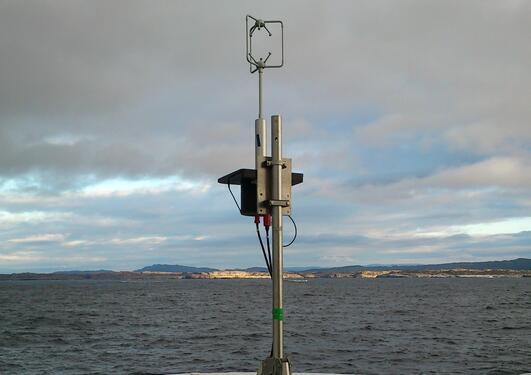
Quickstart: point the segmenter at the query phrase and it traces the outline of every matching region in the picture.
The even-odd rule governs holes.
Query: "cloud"
[[[494,189],[510,191],[522,191],[527,195],[531,190],[531,178],[527,172],[531,166],[528,160],[515,158],[499,157],[485,160],[479,162],[452,168],[445,169],[424,177],[405,177],[396,181],[376,183],[358,184],[354,186],[350,184],[332,183],[320,187],[322,194],[329,192],[338,199],[350,198],[360,202],[373,202],[385,200],[389,202],[422,200],[427,199],[433,199],[435,203],[443,204],[446,200],[450,199],[457,202],[461,199],[469,200],[489,198],[497,193]]]
[[[233,40],[241,40],[241,15],[233,10],[248,8],[244,2],[233,2],[230,11],[224,6],[201,3],[188,7],[170,3],[154,5],[141,2],[100,5],[57,2],[35,6],[3,4],[0,34],[18,36],[2,38],[3,60],[0,91],[2,137],[0,175],[51,171],[57,174],[149,175],[164,176],[181,173],[218,175],[226,164],[235,164],[247,156],[244,118],[250,127],[256,110],[256,88],[244,68],[242,46]],[[528,70],[531,51],[523,37],[529,21],[526,3],[483,4],[475,3],[461,4],[457,13],[450,5],[412,3],[405,5],[342,2],[332,9],[317,2],[304,13],[297,4],[271,4],[266,13],[282,13],[286,20],[286,70],[268,72],[266,84],[266,108],[279,110],[299,120],[303,115],[319,120],[368,111],[380,117],[354,136],[377,143],[394,136],[402,138],[420,131],[438,130],[451,146],[483,153],[492,146],[501,146],[510,152],[516,143],[529,142]],[[436,13],[441,21],[426,23]],[[228,129],[226,123],[241,123]]]
[[[129,245],[146,244],[157,245],[166,241],[167,239],[166,237],[160,236],[151,236],[149,237],[141,237],[129,238],[125,239],[115,238],[110,240],[110,243],[117,245]]]
[[[73,192],[72,195],[81,195],[88,198],[134,195],[155,194],[159,194],[165,191],[188,191],[196,193],[206,193],[210,189],[211,183],[200,183],[186,180],[173,176],[169,178],[161,179],[125,180],[121,179],[105,180],[93,185],[85,187],[81,192]]]
[[[53,242],[60,242],[64,240],[65,236],[62,234],[40,234],[38,235],[32,235],[27,237],[21,238],[17,238],[8,240],[8,242],[13,243],[17,243],[15,244],[21,243],[23,244],[32,243],[36,244],[46,242],[44,243]]]
[[[0,253],[0,261],[5,262],[13,262],[28,263],[37,262],[44,258],[42,256],[39,252],[31,251],[18,251],[13,253],[8,254],[4,254]]]
[[[62,221],[71,217],[70,213],[58,212],[32,211],[18,212],[0,211],[0,227],[9,227],[29,223],[38,223],[47,222]]]
[[[531,3],[518,1],[461,3],[340,1],[331,6],[319,1],[272,2],[265,4],[231,1],[229,6],[200,0],[192,2],[117,1],[110,3],[47,1],[37,4],[5,2],[0,5],[0,216],[0,253],[5,257],[27,256],[25,267],[48,269],[67,266],[140,267],[148,263],[168,262],[216,266],[257,265],[261,260],[248,219],[238,216],[224,186],[217,186],[216,178],[236,169],[253,166],[253,123],[257,113],[257,77],[249,75],[244,59],[242,27],[245,13],[285,20],[286,65],[283,69],[266,71],[264,79],[264,106],[266,114],[281,113],[284,119],[284,153],[305,176],[305,184],[294,189],[294,209],[304,250],[294,247],[286,252],[287,261],[298,265],[348,262],[427,261],[450,258],[458,260],[522,254],[528,237],[516,246],[513,237],[500,236],[507,220],[528,217],[531,205],[530,154],[531,146],[530,67]],[[489,228],[488,238],[451,237],[456,233],[474,234],[479,228]],[[61,233],[62,241],[30,241],[36,238]]]
[[[531,175],[529,172],[531,169],[531,157],[525,160],[516,158],[502,157],[488,159],[474,164],[448,170],[436,174],[425,179],[424,184],[428,184],[434,186],[454,188],[490,188],[490,187],[531,189]]]
[[[531,217],[519,217],[515,218],[511,218],[500,221],[483,223],[470,224],[454,228],[456,232],[466,233],[472,235],[488,235],[509,234],[520,233],[524,234],[529,231],[531,231]]]

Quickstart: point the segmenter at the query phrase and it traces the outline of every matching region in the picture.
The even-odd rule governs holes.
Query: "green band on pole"
[[[273,314],[273,320],[277,320],[282,321],[284,318],[284,312],[282,308],[273,308],[272,312]]]

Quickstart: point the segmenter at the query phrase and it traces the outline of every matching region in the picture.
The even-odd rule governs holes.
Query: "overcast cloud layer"
[[[225,186],[216,184],[216,178],[240,167],[253,167],[253,123],[257,113],[257,78],[244,63],[245,46],[244,15],[285,20],[286,67],[265,72],[265,113],[284,115],[284,152],[305,175],[305,183],[294,189],[294,215],[299,227],[299,240],[286,251],[286,266],[316,266],[381,263],[420,263],[506,259],[531,255],[531,1],[278,2],[136,1],[2,1],[0,9],[0,272],[47,271],[66,269],[132,269],[155,263],[175,263],[225,268],[262,265],[251,219],[239,216]],[[292,233],[287,223],[286,238]]]

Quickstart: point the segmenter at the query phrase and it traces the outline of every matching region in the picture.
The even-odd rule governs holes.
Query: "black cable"
[[[294,220],[291,216],[292,215],[287,215],[292,222],[294,226],[294,230],[295,230],[294,236],[290,243],[286,244],[288,245],[283,245],[283,247],[287,247],[293,244],[297,237],[298,229],[297,231],[297,226]]]
[[[230,178],[229,176],[227,183],[228,189],[237,207],[241,214],[241,209],[231,189],[230,184]]]
[[[272,270],[271,265],[269,260],[268,262],[268,257],[267,257],[262,239],[259,229],[259,223],[256,223],[256,229],[258,237],[261,247],[264,258],[270,277],[272,277]]]
[[[270,248],[269,243],[269,239],[267,245],[269,257],[266,254],[265,249],[261,235],[259,229],[259,225],[257,222],[256,227],[258,237],[261,247],[264,258],[270,277],[272,277],[271,258]],[[228,189],[237,207],[241,214],[241,209],[231,189],[230,184],[230,178],[229,176],[227,183]]]
[[[269,263],[272,267],[272,260],[270,244],[269,229],[269,227],[266,227],[266,238],[267,250],[269,259]]]

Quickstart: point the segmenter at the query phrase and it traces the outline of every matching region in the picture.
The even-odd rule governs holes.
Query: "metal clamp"
[[[286,162],[282,160],[277,162],[276,162],[272,160],[266,160],[266,166],[269,167],[276,165],[281,165],[284,170],[287,166]]]
[[[270,206],[274,206],[289,207],[290,205],[290,200],[269,200],[269,204]]]

